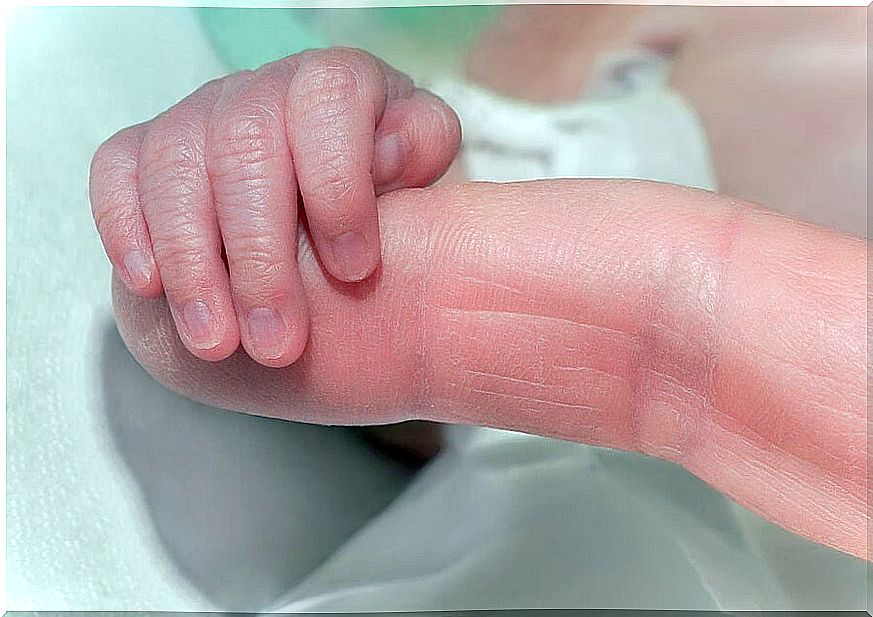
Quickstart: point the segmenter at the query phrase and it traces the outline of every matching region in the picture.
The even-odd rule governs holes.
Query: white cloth
[[[462,155],[469,179],[501,182],[560,177],[623,178],[647,179],[715,190],[716,186],[705,136],[694,113],[679,96],[663,86],[664,62],[650,55],[625,53],[604,58],[595,68],[595,79],[584,100],[553,106],[538,105],[504,98],[472,85],[455,81],[443,81],[433,84],[433,90],[455,109],[462,121],[463,136]]]
[[[865,565],[741,514],[722,497],[674,466],[641,457],[498,431],[451,427],[448,450],[405,488],[407,473],[377,456],[346,431],[230,414],[192,403],[163,389],[133,362],[115,333],[110,309],[109,270],[88,212],[86,179],[89,159],[96,146],[118,128],[149,118],[224,70],[188,9],[20,9],[8,25],[8,413],[7,586],[9,610],[67,610],[258,611],[270,607],[347,610],[392,610],[522,606],[762,607],[767,608],[863,608]],[[633,99],[613,100],[574,106],[589,128],[570,133],[557,167],[542,174],[625,174],[706,184],[698,127],[669,92],[653,91]],[[483,162],[479,177],[519,174]],[[471,111],[460,109],[467,135],[476,134]],[[788,574],[773,565],[781,558],[793,565]],[[636,122],[637,133],[621,128],[624,122]],[[529,109],[528,119],[545,112]]]

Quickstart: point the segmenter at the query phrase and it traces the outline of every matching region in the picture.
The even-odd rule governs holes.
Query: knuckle
[[[203,162],[203,145],[200,133],[190,122],[182,121],[161,123],[151,129],[144,139],[141,151],[141,164],[143,173],[173,168],[188,169],[198,168]]]
[[[235,210],[242,208],[253,217],[257,217],[259,212],[270,204],[275,191],[271,178],[259,170],[229,169],[213,175],[214,205],[220,210]]]
[[[124,212],[127,216],[136,207],[137,199],[136,191],[131,178],[113,174],[104,176],[92,185],[92,209],[95,219],[108,216],[113,213]]]
[[[278,59],[264,64],[258,67],[254,72],[256,78],[267,77],[276,77],[282,80],[290,80],[297,71],[310,50],[305,50],[295,54]]]
[[[93,215],[98,232],[106,245],[107,250],[115,249],[119,243],[123,242],[134,235],[135,227],[134,223],[128,213],[119,208],[103,208],[94,210]]]
[[[258,76],[257,70],[249,69],[242,69],[222,79],[222,84],[226,85],[229,79],[232,78],[243,87]]]
[[[344,207],[345,203],[356,198],[356,184],[348,171],[348,165],[334,161],[334,165],[325,164],[325,171],[312,181],[307,193],[315,196],[321,202],[318,206],[323,215],[332,214]]]
[[[262,163],[281,154],[284,148],[284,142],[280,123],[275,110],[265,105],[254,104],[239,108],[222,112],[211,122],[208,144],[209,156],[208,163],[219,171],[230,165]]]
[[[178,291],[182,285],[189,287],[199,281],[206,280],[208,270],[206,265],[208,258],[200,249],[187,243],[174,241],[175,242],[154,242],[155,257],[158,262],[162,279],[168,282],[172,290]]]
[[[258,224],[237,228],[227,237],[226,247],[230,264],[250,257],[264,261],[277,261],[281,252],[282,242],[274,227],[266,221],[259,221]],[[248,223],[249,217],[245,217]]]
[[[379,62],[373,55],[361,49],[342,46],[340,46],[327,50],[326,58],[345,64],[358,70],[359,74],[366,76],[372,75],[378,71]]]
[[[115,135],[101,144],[94,153],[91,159],[89,170],[92,182],[100,179],[113,168],[112,162],[119,157],[119,148],[117,144]]]
[[[458,143],[461,141],[462,131],[461,123],[459,118],[455,111],[441,98],[435,94],[425,89],[418,89],[419,94],[426,105],[425,112],[428,116],[432,117],[437,136],[452,143]]]
[[[311,105],[326,104],[333,102],[352,100],[360,95],[367,85],[380,78],[381,73],[377,64],[371,56],[359,50],[343,48],[333,48],[313,57],[298,74],[296,80],[296,89],[302,99]]]
[[[114,191],[119,184],[132,178],[136,168],[136,159],[135,154],[126,144],[125,130],[111,137],[99,146],[92,157],[89,169],[89,185],[92,195],[97,191],[104,193],[108,191]]]
[[[290,131],[300,137],[301,126],[318,126],[317,133],[337,139],[347,139],[348,133],[342,128],[351,124],[364,125],[366,116],[375,119],[377,112],[384,107],[385,92],[383,75],[376,62],[368,55],[356,50],[340,50],[332,49],[323,52],[302,65],[286,92],[288,127]]]
[[[145,136],[140,153],[139,173],[140,183],[139,189],[143,197],[150,196],[157,196],[169,198],[185,198],[203,187],[201,177],[204,167],[204,141],[199,130],[188,122],[170,122],[155,127]]]
[[[276,296],[286,286],[289,279],[288,264],[277,258],[275,252],[267,249],[261,243],[257,243],[244,252],[234,257],[229,257],[229,267],[233,275],[234,282],[232,288],[234,295],[242,295],[249,296],[256,295],[260,298]]]
[[[360,89],[359,77],[352,67],[344,64],[330,64],[323,63],[308,69],[305,74],[306,84],[301,90],[302,94],[314,103],[322,103],[352,99],[356,96]]]
[[[256,71],[245,69],[228,75],[220,79],[215,89],[215,97],[211,108],[211,112],[225,107],[231,102],[238,98],[243,92],[247,91],[255,80]]]

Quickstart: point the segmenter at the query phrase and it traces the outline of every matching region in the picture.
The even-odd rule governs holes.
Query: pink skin
[[[299,362],[278,371],[265,368],[240,351],[220,363],[206,363],[190,355],[175,333],[173,317],[164,300],[146,300],[115,284],[115,306],[119,327],[134,356],[162,383],[194,399],[236,411],[318,423],[369,424],[416,418],[491,426],[644,452],[676,462],[746,506],[792,531],[866,559],[866,242],[705,192],[648,182],[561,180],[502,185],[472,184],[395,192],[379,199],[383,259],[379,270],[363,284],[345,284],[324,274],[306,237],[300,244],[298,262],[311,316],[310,340]]]
[[[414,86],[410,79],[363,51],[339,48],[303,53],[208,83],[153,120],[120,131],[100,147],[92,160],[90,190],[93,213],[106,251],[118,274],[132,292],[145,299],[165,294],[182,341],[190,352],[202,360],[219,361],[231,355],[241,344],[254,360],[271,367],[288,366],[302,354],[310,331],[307,300],[297,264],[298,189],[319,257],[328,273],[347,283],[366,279],[379,266],[381,245],[375,197],[393,189],[426,186],[442,175],[453,159],[460,143],[460,127],[454,112],[435,96]]]

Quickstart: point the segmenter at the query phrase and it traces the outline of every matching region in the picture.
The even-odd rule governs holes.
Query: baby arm
[[[321,423],[366,424],[417,418],[492,426],[643,452],[677,462],[749,508],[804,536],[866,559],[866,242],[799,222],[709,193],[648,182],[564,180],[502,185],[476,184],[395,192],[380,199],[383,267],[363,284],[351,285],[325,275],[305,238],[299,250],[300,271],[312,314],[311,341],[298,364],[271,371],[240,352],[217,364],[191,357],[176,334],[166,301],[142,299],[116,281],[115,306],[120,329],[133,354],[160,382],[198,400],[236,411]]]

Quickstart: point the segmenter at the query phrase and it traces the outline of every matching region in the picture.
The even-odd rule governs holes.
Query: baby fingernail
[[[284,323],[278,312],[271,308],[253,308],[248,314],[248,324],[251,343],[257,354],[267,359],[276,359],[282,356],[285,350],[286,342],[286,333]]]
[[[357,232],[348,232],[341,235],[334,240],[334,254],[342,275],[343,280],[350,281],[359,281],[365,278],[369,274],[371,267],[371,258],[368,244],[363,236]]]
[[[376,145],[376,159],[378,166],[378,182],[383,185],[389,184],[397,179],[403,171],[404,159],[402,143],[399,135],[393,133],[379,139]]]
[[[196,300],[187,304],[183,310],[183,317],[189,336],[192,345],[199,349],[210,349],[216,346],[219,341],[219,336],[217,330],[213,313],[209,306],[204,302],[200,300]]]
[[[136,289],[141,289],[146,287],[150,284],[152,276],[151,263],[151,258],[142,251],[137,249],[126,252],[123,258],[123,266],[126,273],[129,284]]]

